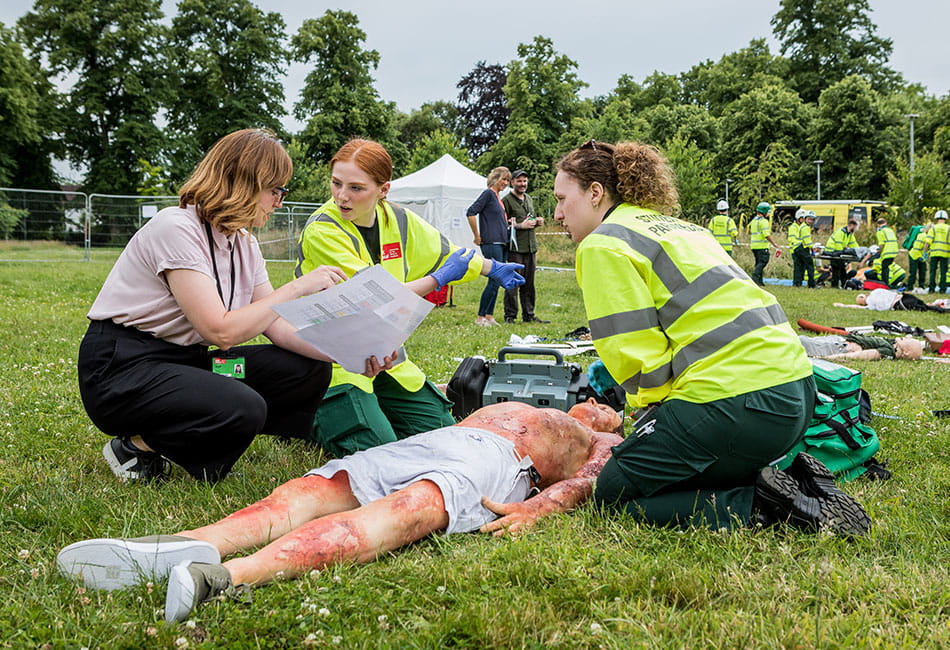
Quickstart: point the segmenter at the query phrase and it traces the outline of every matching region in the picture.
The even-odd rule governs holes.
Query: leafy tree
[[[147,196],[165,196],[174,195],[175,191],[169,184],[166,172],[161,166],[155,165],[144,159],[140,159],[138,162],[139,177],[140,179],[136,194]]]
[[[750,42],[749,46],[734,53],[725,54],[718,62],[706,61],[695,66],[682,76],[684,96],[691,102],[707,108],[712,115],[719,116],[728,104],[755,88],[767,85],[785,85],[788,64],[785,59],[772,55],[764,39],[757,39]]]
[[[499,165],[525,169],[532,178],[536,187],[547,184],[551,177],[551,169],[558,152],[558,143],[562,135],[569,127],[579,104],[578,91],[587,84],[578,79],[573,70],[578,66],[573,60],[556,52],[552,40],[538,35],[531,44],[519,44],[517,51],[520,58],[510,62],[505,92],[511,112],[508,126],[497,143],[477,161],[483,172]]]
[[[775,142],[768,145],[756,155],[752,155],[739,162],[733,169],[734,176],[737,180],[735,186],[735,197],[732,208],[734,213],[752,214],[756,205],[763,200],[772,203],[781,200],[788,200],[792,198],[788,188],[788,184],[792,173],[789,167],[789,162],[792,158],[792,154],[786,145],[780,142]]]
[[[703,108],[690,104],[678,104],[672,105],[660,104],[639,113],[649,124],[648,141],[658,145],[667,144],[679,136],[695,143],[697,148],[709,151],[715,150],[718,143],[718,121]]]
[[[850,75],[857,74],[868,80],[874,87],[884,91],[892,91],[901,81],[901,76],[886,65],[893,49],[892,40],[876,36],[876,27],[869,17],[869,0],[781,0],[781,7],[771,20],[774,35],[781,43],[780,53],[787,56],[791,83],[806,102],[815,102],[823,90]]]
[[[446,131],[457,135],[459,118],[457,107],[449,102],[442,101],[424,103],[420,108],[412,111],[409,115],[401,114],[397,116],[396,128],[398,129],[401,142],[411,151],[415,149],[423,139],[437,131]]]
[[[66,155],[74,165],[88,167],[84,188],[91,192],[132,193],[138,188],[138,159],[155,160],[162,144],[160,132],[153,120],[168,91],[165,70],[160,55],[167,44],[167,30],[161,22],[160,0],[113,0],[109,2],[89,2],[85,0],[36,0],[33,11],[20,18],[19,26],[36,60],[45,59],[51,71],[68,88],[59,111]]]
[[[344,143],[355,136],[377,140],[388,149],[397,167],[405,162],[409,153],[400,141],[394,123],[396,110],[394,103],[381,101],[373,84],[372,71],[379,65],[378,51],[362,49],[367,34],[359,27],[358,17],[351,12],[328,10],[320,19],[307,19],[291,40],[293,60],[312,65],[298,102],[294,106],[294,116],[307,123],[299,136],[309,155],[319,162],[327,162]]]
[[[752,90],[730,104],[724,112],[721,121],[721,143],[718,164],[721,174],[729,174],[739,182],[739,171],[733,171],[737,164],[749,160],[758,161],[763,152],[774,143],[783,144],[783,150],[796,159],[802,159],[801,148],[805,140],[811,112],[795,92],[782,85],[768,85]]]
[[[628,75],[624,74],[619,78],[617,87],[613,93],[616,97],[627,100],[635,111],[641,111],[654,106],[661,105],[672,106],[684,102],[684,93],[682,83],[677,76],[655,71],[645,79],[643,85],[638,84]]]
[[[405,170],[406,174],[411,173],[428,165],[437,160],[447,153],[461,163],[466,165],[470,164],[470,158],[468,153],[463,147],[455,135],[443,129],[438,129],[425,135],[412,151]]]
[[[924,206],[946,206],[950,201],[950,185],[940,156],[934,152],[928,152],[915,156],[915,169],[911,174],[908,158],[897,158],[896,169],[887,173],[888,194],[887,199],[890,204],[898,206],[901,217],[895,225],[905,226],[920,222]]]
[[[0,185],[33,188],[50,188],[55,186],[50,154],[55,146],[51,138],[53,106],[55,99],[51,85],[41,72],[37,64],[26,57],[12,30],[0,25],[0,123],[4,136],[0,142]]]
[[[488,65],[485,61],[479,61],[472,70],[460,80],[456,86],[459,90],[456,107],[462,135],[462,142],[475,158],[479,157],[495,144],[507,126],[510,113],[504,91],[507,80],[507,75],[503,67],[497,64]]]
[[[287,144],[287,150],[294,165],[294,170],[292,178],[288,185],[292,193],[288,196],[291,201],[301,202],[323,203],[330,198],[329,184],[330,176],[328,163],[318,163],[306,154],[306,147],[299,139],[295,138]]]
[[[614,143],[621,141],[646,139],[650,124],[633,110],[628,100],[613,95],[599,113],[595,112],[596,104],[588,100],[580,104],[570,127],[560,139],[557,150],[558,156],[563,154],[592,138],[599,141]]]
[[[903,139],[902,119],[892,111],[887,111],[879,95],[864,78],[852,75],[825,90],[820,97],[817,115],[810,133],[812,147],[822,161],[823,194],[840,198],[876,198],[884,195],[887,171],[895,154],[899,149],[898,141]]]
[[[680,208],[684,219],[699,223],[703,223],[714,214],[717,186],[713,171],[713,156],[710,152],[701,150],[696,144],[683,135],[676,135],[665,148],[665,152],[675,172],[676,182],[680,197]]]
[[[172,55],[176,92],[172,95],[168,107],[168,130],[173,136],[172,175],[176,183],[184,180],[208,149],[224,135],[242,128],[267,127],[277,132],[281,130],[279,118],[285,114],[283,107],[283,79],[285,75],[286,55],[279,35],[285,30],[285,23],[279,13],[264,13],[248,0],[181,0],[172,25]]]

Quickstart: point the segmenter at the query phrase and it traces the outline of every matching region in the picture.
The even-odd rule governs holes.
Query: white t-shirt
[[[191,204],[186,208],[170,207],[160,211],[132,237],[114,265],[87,316],[92,320],[111,320],[118,324],[133,327],[167,341],[182,345],[210,342],[204,341],[185,316],[169,288],[164,273],[169,270],[184,269],[195,270],[215,279],[206,228]],[[212,228],[214,252],[224,305],[228,304],[231,294],[231,248],[234,248],[234,286],[232,310],[250,304],[255,287],[268,281],[266,267],[256,239],[244,230],[229,236]]]
[[[889,311],[900,297],[898,292],[886,289],[879,288],[871,291],[867,296],[867,308],[871,310],[880,311]]]

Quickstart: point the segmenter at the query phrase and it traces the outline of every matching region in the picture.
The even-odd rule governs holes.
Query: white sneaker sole
[[[192,563],[187,561],[172,568],[169,578],[164,611],[164,618],[167,623],[175,623],[186,619],[192,612],[197,604],[195,600],[195,583],[187,567]]]
[[[185,539],[166,541],[138,542],[129,540],[108,538],[79,541],[66,547],[57,556],[57,565],[61,573],[70,577],[81,578],[86,587],[105,590],[114,590],[165,578],[173,567],[187,560],[209,563],[220,563],[220,556],[216,548],[207,542]]]

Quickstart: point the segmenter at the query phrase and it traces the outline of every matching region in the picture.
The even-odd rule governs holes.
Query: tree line
[[[517,58],[506,63],[480,61],[458,83],[455,101],[433,100],[406,114],[378,95],[372,78],[381,55],[365,46],[366,35],[354,13],[334,9],[307,21],[289,38],[274,37],[287,29],[280,14],[263,11],[249,0],[181,0],[169,25],[164,22],[160,0],[40,0],[12,27],[0,25],[0,120],[6,127],[0,146],[0,185],[50,189],[59,186],[51,161],[57,157],[85,170],[84,191],[117,194],[172,194],[204,153],[220,136],[239,128],[268,127],[282,135],[295,162],[294,199],[324,201],[329,157],[351,136],[380,140],[393,155],[397,176],[409,173],[448,153],[483,173],[498,165],[527,169],[542,207],[552,207],[553,163],[584,140],[644,140],[663,149],[676,170],[684,217],[700,221],[709,217],[728,180],[733,211],[749,213],[757,202],[816,197],[816,160],[820,160],[823,198],[886,199],[901,209],[898,224],[916,221],[950,202],[950,96],[936,97],[887,66],[893,42],[878,35],[866,0],[782,0],[770,24],[780,50],[773,54],[762,37],[716,61],[705,60],[680,75],[657,71],[639,81],[624,73],[609,94],[584,99],[576,62],[557,50],[551,39],[540,35],[517,47]],[[291,113],[304,126],[297,134],[284,131],[284,78],[290,62],[303,63],[309,71]],[[908,115],[914,115],[915,152],[911,171]]]

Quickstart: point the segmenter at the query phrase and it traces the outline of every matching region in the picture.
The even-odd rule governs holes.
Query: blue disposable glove
[[[524,269],[524,265],[515,263],[506,263],[493,260],[491,269],[487,275],[490,279],[494,280],[500,284],[506,290],[516,287],[525,283],[526,279],[516,272]]]
[[[602,361],[599,359],[588,367],[587,372],[589,385],[600,395],[605,395],[607,391],[618,384],[610,374]]]
[[[460,248],[453,252],[438,269],[430,274],[437,281],[439,290],[440,289],[451,282],[459,280],[467,273],[470,263],[475,253],[475,249],[466,249]]]

